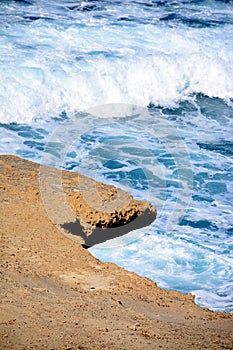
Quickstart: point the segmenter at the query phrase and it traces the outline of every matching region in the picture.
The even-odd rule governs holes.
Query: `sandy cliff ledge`
[[[0,291],[1,295],[0,314],[0,349],[139,349],[232,349],[233,341],[233,314],[215,313],[197,306],[193,302],[192,296],[160,289],[150,280],[136,275],[109,263],[101,263],[77,242],[63,235],[60,228],[69,236],[69,230],[81,229],[81,236],[77,236],[81,243],[93,245],[101,234],[113,232],[119,218],[124,227],[131,229],[130,223],[144,217],[137,225],[143,225],[154,219],[156,212],[150,204],[136,201],[127,194],[118,195],[115,188],[97,184],[83,178],[81,192],[88,199],[88,190],[94,185],[102,195],[93,198],[94,202],[84,201],[80,208],[80,187],[77,191],[77,174],[63,173],[63,180],[66,199],[72,207],[71,211],[59,211],[63,204],[64,199],[58,192],[60,184],[41,179],[41,188],[49,189],[58,210],[54,212],[53,206],[47,208],[55,223],[49,220],[38,184],[39,165],[9,156],[0,156],[1,178],[0,186],[1,234],[0,259]],[[113,204],[120,203],[118,210],[112,211],[111,206],[107,208],[107,213],[98,212],[97,208],[103,208],[110,197]],[[120,201],[116,203],[116,197],[123,198],[124,207]],[[55,171],[50,168],[51,180]],[[86,215],[90,209],[93,215]]]
[[[50,220],[59,227],[62,232],[69,235],[87,247],[97,244],[124,234],[134,229],[149,225],[156,217],[156,210],[150,203],[134,199],[131,195],[120,189],[110,185],[104,185],[78,173],[65,171],[60,171],[51,167],[47,167],[13,156],[0,156],[2,192],[3,196],[12,196],[16,199],[31,202],[32,206],[35,202],[42,201]]]

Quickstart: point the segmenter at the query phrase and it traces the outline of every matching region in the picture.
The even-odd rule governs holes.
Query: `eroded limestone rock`
[[[0,159],[2,182],[7,186],[10,193],[16,197],[20,197],[22,193],[27,196],[38,196],[38,199],[42,201],[45,209],[51,221],[62,228],[66,234],[71,234],[80,238],[80,243],[87,246],[91,246],[127,233],[132,230],[148,225],[156,218],[156,210],[150,203],[134,199],[131,195],[120,189],[113,186],[100,183],[93,180],[76,172],[62,171],[54,168],[42,166],[38,164],[14,156],[2,155]]]

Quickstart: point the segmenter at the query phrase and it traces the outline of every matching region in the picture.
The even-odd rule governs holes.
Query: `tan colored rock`
[[[61,231],[68,235],[73,234],[86,246],[90,246],[124,234],[134,229],[148,225],[156,218],[156,209],[148,202],[133,199],[131,195],[118,188],[100,183],[78,173],[58,170],[54,168],[42,166],[14,156],[0,156],[0,160],[2,169],[2,181],[11,183],[11,190],[14,191],[14,185],[20,187],[20,191],[24,193],[26,196],[35,195],[41,198],[50,220],[55,224],[64,229]]]

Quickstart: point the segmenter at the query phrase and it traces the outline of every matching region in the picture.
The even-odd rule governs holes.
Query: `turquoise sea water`
[[[13,154],[42,163],[81,172],[105,183],[112,183],[132,193],[135,197],[151,201],[158,208],[158,217],[152,225],[90,249],[93,254],[103,261],[112,261],[130,270],[151,278],[161,287],[195,294],[197,303],[213,310],[233,312],[233,306],[233,135],[233,2],[209,0],[201,1],[66,1],[24,0],[24,1],[0,1],[0,131],[1,135],[0,152]]]

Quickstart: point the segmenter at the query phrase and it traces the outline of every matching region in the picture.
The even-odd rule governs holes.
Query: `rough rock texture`
[[[49,220],[41,194],[38,188],[37,165],[22,161],[21,166],[16,167],[17,157],[1,157],[0,207],[1,217],[0,274],[0,349],[89,349],[122,349],[142,350],[153,349],[233,349],[233,314],[215,313],[195,305],[192,296],[160,289],[150,279],[142,278],[111,263],[102,263],[96,259],[76,241],[70,239],[61,233],[59,224],[55,224]],[[22,178],[22,170],[26,163],[27,167]],[[64,223],[62,216],[60,222]]]
[[[62,228],[64,233],[76,235],[79,242],[87,246],[93,245],[126,233],[133,229],[142,227],[151,223],[156,218],[156,209],[148,202],[133,199],[131,195],[115,187],[96,182],[89,178],[78,173],[58,170],[54,168],[42,166],[26,160],[13,156],[3,156],[0,157],[2,181],[8,184],[7,190],[11,192],[20,187],[18,191],[19,195],[28,196],[35,195],[43,201],[44,206],[51,221]]]

